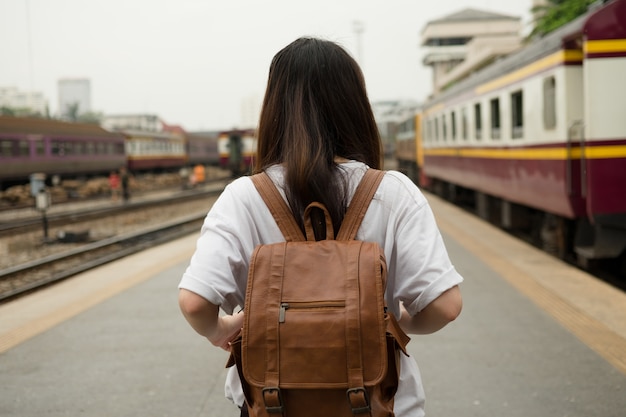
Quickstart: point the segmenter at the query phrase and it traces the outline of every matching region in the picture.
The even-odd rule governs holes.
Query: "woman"
[[[332,218],[334,230],[338,230],[351,197],[368,166],[379,169],[381,165],[381,142],[366,92],[363,76],[357,64],[346,51],[334,43],[320,39],[300,38],[281,50],[271,63],[267,88],[259,123],[257,172],[265,171],[282,192],[301,227],[304,208],[312,201],[324,203]],[[389,170],[384,176],[357,234],[357,240],[377,241],[384,250],[388,266],[387,303],[407,333],[423,334],[436,332],[459,315],[462,303],[458,284],[463,281],[451,263],[428,203],[417,187],[405,175]],[[243,313],[233,313],[237,306],[244,306],[248,264],[255,245],[284,241],[283,236],[250,179],[243,176],[227,187],[206,217],[195,253],[181,281],[179,299],[181,310],[192,327],[213,344],[226,350],[242,328]],[[413,359],[402,355],[400,382],[394,405],[395,416],[423,416],[424,394],[417,365]],[[245,406],[236,370],[231,368],[226,384],[227,396],[239,406]],[[220,307],[229,315],[219,316]],[[323,231],[317,229],[316,235],[323,238]]]

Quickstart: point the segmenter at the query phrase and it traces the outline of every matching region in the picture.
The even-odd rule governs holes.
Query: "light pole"
[[[365,30],[363,22],[357,20],[353,22],[353,29],[356,36],[357,44],[357,60],[361,66],[362,67],[363,66],[362,55],[362,45],[361,40],[362,34]]]

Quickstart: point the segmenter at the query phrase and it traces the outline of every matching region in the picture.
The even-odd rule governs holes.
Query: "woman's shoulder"
[[[427,202],[426,198],[417,185],[409,178],[404,174],[398,171],[392,170],[386,170],[382,181],[379,190],[385,197],[394,200],[395,204],[404,201],[412,204],[416,203],[418,208],[428,203]]]

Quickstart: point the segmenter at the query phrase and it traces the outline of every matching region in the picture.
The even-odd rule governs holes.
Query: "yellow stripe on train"
[[[582,154],[582,149],[577,147],[569,150],[562,147],[557,148],[525,149],[499,149],[477,148],[436,148],[424,149],[424,156],[438,156],[476,158],[497,159],[559,160],[572,159],[580,159]],[[626,158],[626,145],[618,146],[597,146],[584,148],[584,157],[588,159],[603,159]]]
[[[626,52],[626,39],[614,39],[610,40],[596,40],[588,41],[584,43],[584,50],[585,54],[602,53],[615,53]]]
[[[544,70],[567,62],[582,62],[583,54],[581,50],[561,50],[550,55],[511,73],[479,86],[475,90],[475,94],[483,94],[511,84]]]

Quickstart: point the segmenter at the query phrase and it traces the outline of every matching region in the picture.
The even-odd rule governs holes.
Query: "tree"
[[[533,7],[531,11],[535,17],[534,22],[534,28],[528,37],[533,38],[542,37],[558,28],[575,19],[586,12],[589,5],[597,0],[547,0],[545,4]]]
[[[1,108],[0,106],[0,115],[13,116],[15,116],[15,110],[11,108],[6,106],[2,106]]]
[[[78,120],[79,112],[79,108],[80,106],[78,102],[72,102],[67,105],[66,109],[66,113],[65,115],[70,121],[75,122]]]
[[[103,118],[103,114],[99,112],[88,112],[82,114],[78,116],[77,121],[82,123],[99,125]]]

